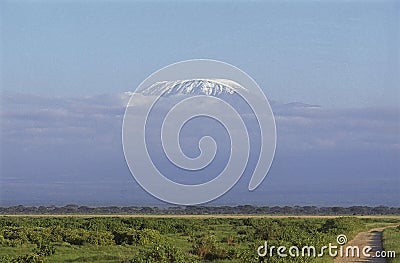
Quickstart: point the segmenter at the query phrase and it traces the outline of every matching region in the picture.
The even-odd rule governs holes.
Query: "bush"
[[[36,250],[35,248],[34,253],[39,254],[37,255],[42,256],[44,257],[49,256],[55,253],[56,250],[54,246],[50,244],[46,244],[42,243],[40,244],[38,244]]]
[[[157,230],[149,229],[136,230],[128,229],[130,230],[118,231],[114,231],[113,234],[115,243],[119,245],[123,244],[134,245],[134,244],[141,245],[145,245],[158,243],[162,240],[162,236],[161,235]]]
[[[136,230],[125,230],[121,231],[113,231],[113,236],[114,242],[118,245],[126,244],[131,245],[135,243],[136,239]]]
[[[87,242],[88,237],[88,233],[86,230],[76,229],[65,229],[65,232],[63,238],[64,241],[69,243],[72,245],[82,245]]]
[[[53,226],[49,228],[50,230],[50,236],[49,241],[54,242],[62,242],[66,231],[65,229],[59,226]]]
[[[8,243],[9,245],[14,246],[21,245],[28,242],[27,232],[25,228],[19,227],[5,227],[2,232],[4,239],[8,239],[9,240]]]
[[[239,262],[246,263],[255,263],[260,261],[258,256],[256,252],[255,254],[257,247],[257,245],[248,245],[248,247],[239,249],[235,251],[235,258],[239,260]]]
[[[22,256],[18,256],[17,258],[11,260],[12,263],[41,263],[45,262],[45,259],[41,256],[35,253],[30,253]]]
[[[199,237],[195,237],[193,241],[192,253],[198,256],[203,259],[207,260],[224,259],[228,258],[228,254],[226,250],[219,246],[218,247],[217,241],[214,235],[204,235]]]
[[[87,241],[87,243],[95,245],[110,245],[115,244],[114,239],[114,235],[111,233],[107,231],[90,231],[86,241]]]
[[[137,244],[142,245],[153,244],[158,243],[162,240],[162,236],[160,234],[157,230],[149,229],[144,229],[140,231],[137,231]]]
[[[339,217],[341,218],[328,219],[322,226],[320,230],[325,233],[328,233],[336,235],[341,234],[345,234],[357,232],[364,229],[364,224],[363,224],[361,219],[352,217]]]
[[[28,241],[34,244],[40,244],[45,242],[49,242],[51,236],[51,232],[46,228],[38,227],[40,228],[32,228],[28,229],[27,233]]]
[[[256,239],[265,240],[275,240],[279,239],[279,235],[282,233],[282,229],[278,223],[274,221],[270,220],[258,220],[254,222],[253,226],[255,230],[255,237]]]
[[[135,263],[156,262],[164,263],[188,262],[188,260],[185,256],[184,252],[177,248],[166,242],[162,242],[151,246],[141,247],[139,248],[137,256],[129,262]]]

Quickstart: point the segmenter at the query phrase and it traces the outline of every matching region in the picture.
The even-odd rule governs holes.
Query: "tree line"
[[[375,207],[363,206],[339,207],[295,206],[257,206],[249,205],[227,206],[183,206],[161,207],[137,206],[113,206],[97,207],[81,206],[74,204],[70,204],[65,206],[26,206],[20,205],[16,206],[0,207],[0,214],[4,215],[25,214],[77,214],[125,214],[174,215],[189,215],[226,214],[248,214],[255,215],[260,214],[283,215],[400,215],[400,207],[395,207],[379,206]]]

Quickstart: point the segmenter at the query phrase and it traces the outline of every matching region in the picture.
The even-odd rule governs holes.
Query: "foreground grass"
[[[384,230],[383,235],[383,247],[385,251],[395,251],[396,253],[396,257],[394,258],[387,258],[388,263],[400,263],[400,226],[398,226],[394,228],[388,228]]]
[[[127,262],[135,257],[137,248],[133,246],[115,245],[81,245],[81,246],[65,243],[63,244],[53,244],[55,248],[55,253],[41,260],[45,262],[85,262],[114,263]],[[33,245],[26,245],[19,247],[10,247],[0,246],[0,262],[40,262],[42,261],[26,260],[27,261],[20,259],[16,260],[18,256],[28,255],[37,246]]]
[[[382,227],[400,223],[400,218],[314,217],[207,217],[188,217],[170,218],[148,217],[55,217],[47,216],[45,217],[0,217],[0,262],[41,262],[30,259],[27,255],[49,262],[211,262],[258,262],[257,249],[266,240],[272,245],[298,246],[311,245],[319,247],[335,241],[338,234],[346,234],[350,241],[357,233],[377,226]],[[332,262],[332,258],[328,257],[318,258],[280,258],[275,256],[266,262]],[[389,241],[389,246],[398,245],[394,250],[398,251],[399,233],[395,232],[393,237],[391,231],[389,235],[385,234]]]

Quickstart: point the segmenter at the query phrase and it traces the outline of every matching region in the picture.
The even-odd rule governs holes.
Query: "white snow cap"
[[[246,91],[246,89],[236,82],[226,79],[190,79],[186,80],[164,81],[154,83],[149,87],[140,92],[144,95],[158,95],[162,94],[165,96],[179,94],[211,95],[215,96],[225,94],[233,94],[236,90],[240,89]]]

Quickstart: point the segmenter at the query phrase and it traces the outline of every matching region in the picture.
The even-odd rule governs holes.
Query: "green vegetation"
[[[397,257],[387,258],[388,263],[400,263],[400,225],[398,226],[394,228],[386,228],[383,233],[383,247],[385,251],[395,251]]]
[[[257,262],[265,260],[257,255],[257,249],[267,239],[269,246],[295,246],[302,247],[308,245],[314,245],[317,249],[330,243],[335,243],[337,234],[346,234],[350,240],[358,232],[366,230],[369,225],[376,225],[382,220],[383,224],[399,223],[399,219],[362,219],[353,217],[318,218],[189,218],[113,217],[12,217],[2,216],[0,220],[0,262],[124,262],[128,263],[149,262]],[[296,257],[279,258],[276,254],[265,261],[272,262],[331,262],[332,258]],[[398,235],[394,240],[399,240]]]

